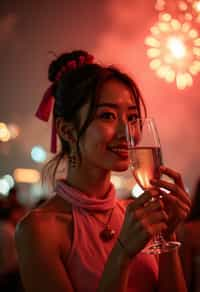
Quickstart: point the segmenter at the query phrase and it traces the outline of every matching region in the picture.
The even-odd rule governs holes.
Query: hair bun
[[[89,64],[93,62],[93,56],[89,54],[85,51],[81,50],[77,50],[69,53],[65,53],[59,56],[56,60],[52,61],[52,62],[49,67],[48,77],[49,81],[54,82],[60,79],[63,73],[70,71],[73,69],[75,69],[85,64]]]

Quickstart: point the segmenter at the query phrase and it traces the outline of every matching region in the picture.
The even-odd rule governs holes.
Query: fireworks
[[[172,15],[176,15],[177,18],[181,20],[188,21],[193,21],[197,23],[200,23],[200,0],[157,0],[155,4],[155,10],[159,12],[164,12],[169,13]]]
[[[174,18],[168,13],[160,13],[158,22],[150,28],[150,35],[145,39],[145,43],[148,47],[147,50],[147,54],[150,59],[150,68],[155,71],[158,76],[163,79],[167,82],[175,82],[178,89],[183,89],[193,84],[193,76],[200,72],[200,39],[197,30],[193,28],[189,22],[182,23],[178,20]]]

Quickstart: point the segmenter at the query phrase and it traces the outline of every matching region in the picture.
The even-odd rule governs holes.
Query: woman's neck
[[[100,171],[97,169],[87,169],[81,170],[83,169],[76,169],[70,168],[68,171],[67,179],[67,183],[72,186],[75,187],[89,196],[94,196],[98,198],[103,198],[105,194],[106,194],[108,190],[110,185],[110,181],[111,173],[110,171]]]

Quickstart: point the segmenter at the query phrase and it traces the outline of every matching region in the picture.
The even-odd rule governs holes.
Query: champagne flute
[[[154,188],[151,184],[151,179],[159,179],[161,175],[160,170],[160,165],[162,165],[162,157],[160,141],[157,129],[153,118],[145,118],[143,119],[137,119],[132,123],[127,124],[127,137],[129,150],[130,160],[130,165],[131,171],[135,179],[138,184],[144,191],[149,190]],[[147,245],[143,251],[149,254],[158,254],[171,251],[179,247],[181,242],[173,241],[166,241],[163,237],[161,233],[160,233],[154,236],[152,244]],[[152,202],[154,199],[152,196]]]

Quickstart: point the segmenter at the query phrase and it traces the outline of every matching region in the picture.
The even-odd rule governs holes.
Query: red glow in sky
[[[53,51],[58,54],[64,51],[79,48],[85,49],[96,55],[98,61],[117,65],[131,74],[135,79],[142,91],[149,110],[149,114],[155,117],[159,127],[165,162],[168,166],[176,169],[181,172],[187,185],[192,189],[199,175],[200,163],[199,149],[200,135],[199,126],[200,122],[199,105],[200,79],[199,75],[195,76],[191,87],[179,92],[174,84],[169,84],[158,78],[149,67],[149,60],[146,54],[146,48],[144,44],[144,39],[148,33],[151,26],[155,23],[157,15],[154,9],[155,0],[147,0],[121,1],[117,0],[105,1],[47,1],[15,1],[7,0],[0,3],[0,50],[1,68],[0,77],[1,95],[0,122],[15,123],[20,126],[20,135],[13,142],[9,142],[7,146],[0,144],[0,159],[1,163],[0,176],[18,167],[32,168],[37,166],[29,159],[30,149],[39,141],[45,148],[49,150],[50,130],[50,124],[43,124],[34,118],[34,114],[42,95],[49,84],[47,80],[47,67],[53,57],[47,51]]]

